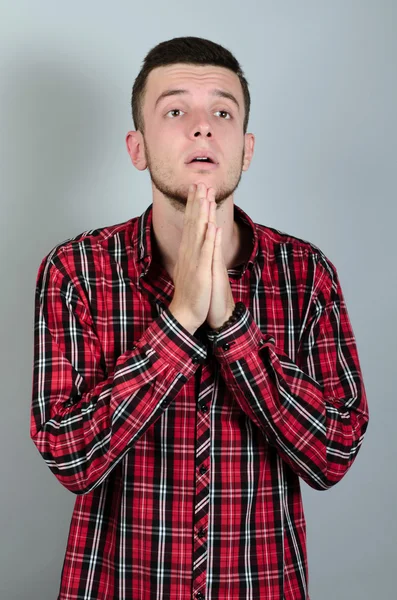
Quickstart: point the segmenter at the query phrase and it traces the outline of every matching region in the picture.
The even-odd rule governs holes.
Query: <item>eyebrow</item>
[[[170,89],[165,91],[160,94],[155,103],[155,110],[159,103],[164,99],[170,96],[186,94],[189,94],[189,91],[185,89]],[[224,98],[231,100],[237,107],[239,111],[240,109],[239,103],[236,98],[232,93],[216,88],[211,91],[211,95]]]

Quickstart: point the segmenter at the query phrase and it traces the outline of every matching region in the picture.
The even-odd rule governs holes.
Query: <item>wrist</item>
[[[176,307],[172,306],[172,302],[168,308],[168,309],[174,317],[179,323],[181,325],[192,335],[194,334],[198,327],[192,324],[191,320],[185,312],[181,310]]]
[[[216,328],[212,328],[212,333],[216,335],[222,332],[226,329],[231,325],[238,321],[238,320],[245,310],[245,306],[243,302],[240,301],[234,304],[233,310],[229,311],[229,315],[225,320],[220,326]]]

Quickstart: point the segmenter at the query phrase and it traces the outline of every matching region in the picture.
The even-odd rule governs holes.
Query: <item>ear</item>
[[[253,155],[254,152],[255,138],[254,134],[250,133],[246,133],[245,136],[245,152],[243,164],[243,169],[241,170],[245,171],[249,168]]]
[[[126,136],[126,144],[128,153],[134,166],[139,170],[144,170],[147,168],[147,164],[145,154],[145,146],[143,137],[140,131],[129,131]]]

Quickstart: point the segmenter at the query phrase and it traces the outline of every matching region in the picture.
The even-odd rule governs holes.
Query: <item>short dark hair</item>
[[[242,88],[244,100],[245,112],[243,127],[244,135],[247,131],[250,108],[250,96],[247,81],[239,63],[229,50],[218,44],[206,39],[191,37],[179,37],[159,43],[149,51],[145,58],[141,69],[133,85],[131,99],[132,116],[135,129],[144,135],[143,103],[146,91],[146,81],[149,74],[156,67],[179,63],[185,63],[197,65],[212,65],[227,68],[236,73],[239,78]]]

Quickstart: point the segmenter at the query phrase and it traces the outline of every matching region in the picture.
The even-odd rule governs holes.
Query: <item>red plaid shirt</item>
[[[315,490],[328,490],[346,475],[359,451],[370,418],[356,344],[335,266],[316,245],[254,222],[235,204],[233,216],[251,226],[253,237],[252,254],[246,264],[228,270],[234,301],[246,305],[238,321],[216,337],[205,323],[192,336],[168,310],[175,286],[158,259],[153,261],[152,204],[138,217],[110,227],[87,231],[56,246],[41,262],[36,280],[35,329],[31,438],[56,479],[76,497],[67,543],[58,600],[245,600],[309,600],[305,520],[299,477]]]

